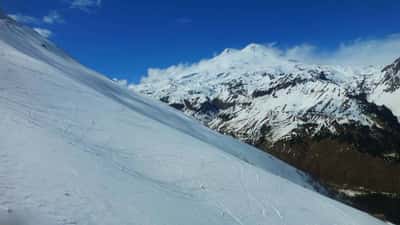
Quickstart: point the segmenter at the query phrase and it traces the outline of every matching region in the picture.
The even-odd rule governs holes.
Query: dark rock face
[[[257,147],[265,150],[304,171],[309,172],[312,176],[333,187],[340,187],[344,189],[358,190],[364,189],[376,192],[400,193],[400,164],[393,162],[389,162],[382,157],[375,157],[371,154],[366,154],[361,151],[366,151],[362,147],[349,141],[344,141],[339,138],[328,137],[322,138],[307,138],[288,141],[281,141],[272,147],[267,143],[261,142]],[[353,134],[361,131],[352,132]]]
[[[396,224],[400,224],[400,214],[399,216],[400,209],[400,197],[398,196],[388,195],[376,193],[362,196],[356,196],[348,198],[344,200],[354,207],[367,212],[379,218],[384,220],[388,220]]]
[[[275,95],[276,91],[289,88],[290,87],[295,87],[296,85],[303,84],[309,81],[313,81],[311,80],[305,79],[298,77],[291,79],[293,75],[291,74],[290,74],[286,77],[284,77],[284,78],[277,81],[276,84],[272,83],[271,86],[273,87],[271,87],[266,90],[257,90],[252,93],[252,97],[254,98],[261,97],[267,95]]]
[[[388,92],[393,92],[399,89],[400,87],[400,58],[399,58],[392,64],[384,68],[382,72],[384,72],[385,73],[382,83],[386,85],[386,87],[385,91]]]
[[[180,110],[184,109],[185,105],[184,104],[176,103],[171,103],[170,106],[178,110]]]

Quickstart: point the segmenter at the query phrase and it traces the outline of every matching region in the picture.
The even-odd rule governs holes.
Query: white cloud
[[[49,24],[60,23],[64,23],[64,19],[63,18],[56,10],[53,10],[49,12],[49,14],[43,17],[43,22]]]
[[[346,43],[342,43],[333,50],[327,51],[322,50],[316,46],[308,45],[306,44],[295,46],[284,51],[281,50],[282,54],[286,57],[305,62],[321,64],[358,65],[356,66],[379,65],[384,65],[392,63],[396,59],[400,57],[400,34],[393,34],[382,38],[370,39],[360,39]]]
[[[342,44],[335,53],[332,58],[341,64],[351,63],[352,64],[369,64],[379,64],[379,65],[391,63],[396,59],[400,57],[400,34],[394,34],[381,39],[357,40],[351,43],[347,44]]]
[[[18,13],[16,14],[8,14],[8,18],[9,17],[18,22],[28,24],[35,24],[39,23],[39,20],[37,18],[30,16],[25,15]]]
[[[46,38],[50,38],[48,37],[52,36],[52,32],[50,30],[42,28],[34,28],[34,30],[42,36]]]
[[[72,0],[70,6],[72,8],[76,8],[85,11],[89,11],[96,8],[100,8],[102,3],[102,0]]]

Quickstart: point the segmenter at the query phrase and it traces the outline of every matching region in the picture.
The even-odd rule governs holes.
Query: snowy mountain
[[[264,150],[309,173],[337,191],[350,190],[365,193],[400,193],[400,103],[400,59],[383,69],[377,66],[359,67],[308,64],[293,60],[271,48],[255,44],[251,44],[242,50],[228,49],[213,58],[190,65],[179,65],[164,69],[152,69],[139,85],[130,88],[163,102],[192,116],[214,130],[233,136]]]
[[[375,225],[384,223],[363,213],[316,193],[308,176],[269,155],[231,138],[214,132],[169,107],[138,95],[79,64],[54,45],[29,28],[21,25],[2,15],[0,21],[0,125],[0,224],[152,224],[174,224],[300,224]]]
[[[331,122],[346,123],[350,120],[358,121],[362,124],[368,126],[373,124],[370,118],[363,114],[362,110],[356,100],[347,96],[350,86],[357,77],[367,76],[376,72],[376,68],[371,68],[364,74],[363,70],[353,70],[349,68],[333,67],[303,64],[276,56],[275,52],[261,45],[252,44],[241,50],[228,49],[215,58],[188,67],[182,66],[172,67],[162,71],[150,71],[148,77],[144,79],[136,89],[141,92],[168,103],[178,109],[183,109],[186,113],[199,119],[215,129],[236,135],[253,143],[266,134],[261,132],[263,126],[269,129],[268,138],[272,143],[291,135],[293,129],[310,122],[316,123],[320,125],[314,132],[320,131],[325,125],[333,130]]]

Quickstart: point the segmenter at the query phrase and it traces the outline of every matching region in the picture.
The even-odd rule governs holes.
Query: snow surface
[[[370,100],[374,102],[379,105],[384,105],[390,109],[395,116],[397,116],[397,117],[400,122],[400,88],[393,92],[390,92],[384,91],[385,87],[384,86],[380,86],[375,89],[375,90],[373,94],[371,95]]]
[[[129,90],[80,65],[38,34],[29,28],[21,26],[6,18],[1,18],[0,23],[0,158],[0,222],[14,224],[38,224],[149,225],[225,224],[252,225],[262,224],[275,225],[376,225],[384,223],[366,214],[325,197],[313,191],[307,176],[282,162],[249,146],[214,132],[169,107],[133,93]]]

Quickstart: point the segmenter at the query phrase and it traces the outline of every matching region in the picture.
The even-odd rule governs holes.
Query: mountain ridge
[[[176,104],[183,103],[182,98],[196,97],[201,101],[205,101],[206,97],[213,98],[224,97],[226,90],[217,90],[218,86],[229,85],[241,86],[244,82],[246,93],[240,93],[248,97],[257,98],[269,95],[273,95],[278,91],[306,83],[319,83],[326,86],[333,85],[332,90],[338,91],[338,96],[343,95],[347,97],[353,97],[357,95],[366,95],[367,100],[375,104],[369,96],[376,95],[378,85],[389,81],[392,73],[388,72],[393,64],[389,65],[382,69],[378,67],[369,66],[365,68],[344,66],[309,64],[301,63],[282,56],[277,50],[253,43],[240,50],[234,49],[226,49],[220,54],[208,60],[203,60],[196,64],[172,66],[164,70],[150,68],[148,76],[143,78],[139,85],[131,85],[132,89],[164,101],[168,98],[168,103]],[[371,121],[361,115],[356,115],[358,120],[364,125],[372,125]],[[381,73],[386,71],[385,80],[383,80]],[[200,82],[207,83],[206,88],[201,86]],[[400,61],[398,58],[394,64]],[[398,78],[394,76],[394,81]],[[189,83],[193,82],[192,87]],[[314,104],[307,109],[312,108]],[[336,89],[344,89],[339,91]]]

